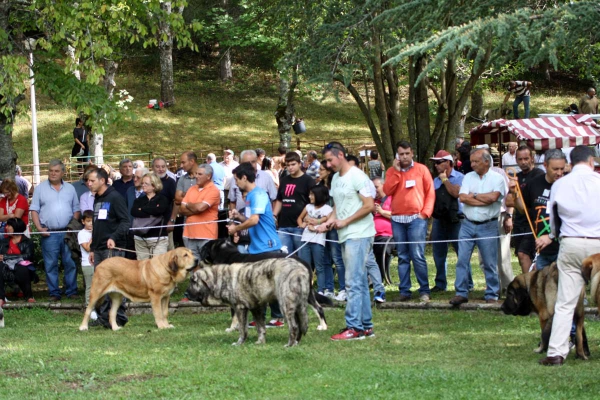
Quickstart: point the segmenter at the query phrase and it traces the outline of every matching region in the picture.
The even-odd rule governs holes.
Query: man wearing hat
[[[435,156],[429,159],[434,163],[434,167],[437,174],[433,181],[436,194],[433,215],[433,221],[431,235],[431,241],[445,241],[432,244],[434,262],[436,267],[435,285],[431,291],[436,292],[446,291],[447,287],[447,264],[446,260],[448,252],[448,245],[447,241],[453,241],[458,239],[462,219],[464,218],[462,210],[462,204],[458,199],[464,175],[453,168],[454,160],[450,153],[444,150],[439,150]],[[458,242],[451,242],[456,253],[458,254]]]
[[[234,160],[234,152],[230,149],[225,149],[223,155],[223,161],[219,164],[222,166],[225,173],[224,184],[224,196],[227,200],[230,188],[233,181],[234,180],[232,171],[240,164]]]

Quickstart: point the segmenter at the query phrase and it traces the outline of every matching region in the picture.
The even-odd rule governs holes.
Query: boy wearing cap
[[[429,159],[433,162],[437,177],[433,180],[436,197],[434,208],[431,236],[431,241],[444,241],[444,243],[432,243],[433,256],[436,269],[435,285],[432,289],[432,292],[439,292],[446,291],[447,287],[447,263],[448,245],[447,241],[457,240],[462,220],[464,216],[462,212],[462,204],[458,199],[464,175],[453,168],[454,161],[452,155],[448,152],[444,150],[439,150],[435,156]],[[453,206],[457,206],[456,213],[452,212],[443,213],[443,211],[448,205]],[[453,249],[458,255],[458,242],[452,242]]]

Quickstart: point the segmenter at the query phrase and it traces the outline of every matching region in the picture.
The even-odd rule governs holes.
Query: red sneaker
[[[270,321],[266,324],[266,328],[279,328],[285,326],[284,322],[274,319]]]
[[[375,335],[373,329],[374,328],[369,328],[364,330],[364,336],[367,337],[375,337]]]
[[[26,301],[29,303],[34,303],[37,301],[33,298],[30,298]]]
[[[341,332],[331,337],[331,340],[337,341],[348,340],[362,340],[365,338],[364,334],[365,333],[361,331],[357,331],[351,328],[344,328]]]
[[[191,301],[186,297],[183,298],[179,301],[185,303]]]
[[[255,321],[251,321],[248,325],[248,328],[256,328],[256,323]]]

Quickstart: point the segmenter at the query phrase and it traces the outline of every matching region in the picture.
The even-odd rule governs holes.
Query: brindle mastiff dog
[[[257,345],[265,343],[265,335],[266,329],[263,311],[264,306],[277,300],[289,328],[289,339],[286,346],[293,346],[298,344],[307,331],[308,327],[307,307],[309,296],[312,291],[309,271],[301,262],[292,258],[276,258],[256,262],[242,263],[205,265],[191,274],[188,292],[191,300],[199,301],[204,305],[218,305],[227,304],[232,307],[239,322],[239,340],[233,345],[240,345],[244,343],[247,337],[247,315],[249,310],[255,319],[258,335]]]
[[[124,296],[129,299],[136,302],[151,302],[152,309],[158,329],[172,328],[167,319],[170,296],[177,284],[185,279],[187,274],[199,263],[190,250],[185,248],[178,248],[164,254],[155,256],[151,259],[139,261],[118,257],[113,257],[105,260],[96,267],[92,281],[90,296],[90,301],[79,329],[83,331],[88,329],[88,322],[90,315],[96,304],[104,295],[108,294],[113,302],[109,314],[109,321],[113,330],[120,329],[116,321],[117,310]]]
[[[557,295],[558,283],[558,270],[555,262],[550,266],[538,271],[534,271],[518,275],[511,283],[507,289],[506,299],[502,305],[502,310],[505,314],[527,316],[534,312],[538,314],[541,328],[541,342],[539,347],[533,351],[539,353],[547,351],[552,325]],[[584,324],[584,310],[583,301],[585,293],[585,287],[581,293],[575,312],[576,332],[576,349],[577,357],[586,360],[590,354]]]
[[[209,242],[203,247],[200,253],[201,262],[212,264],[226,264],[254,262],[274,258],[286,258],[287,254],[280,252],[274,252],[255,254],[243,254],[238,251],[237,246],[227,239],[217,239]],[[330,298],[320,295],[313,290],[311,290],[308,296],[308,303],[314,311],[319,319],[319,324],[316,330],[327,330],[327,325],[323,309],[320,304],[332,305],[333,304]],[[226,329],[226,332],[231,332],[239,328],[239,324],[234,310],[232,308],[232,321],[230,327]],[[304,265],[310,275],[310,282],[313,282],[313,273],[312,269],[309,265],[299,258],[293,257]]]

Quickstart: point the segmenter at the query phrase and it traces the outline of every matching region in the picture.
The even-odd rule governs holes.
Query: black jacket
[[[129,215],[125,198],[116,191],[113,187],[109,186],[105,192],[101,195],[96,194],[94,202],[94,213],[92,242],[90,247],[91,251],[102,250],[107,250],[107,240],[112,238],[118,248],[126,248],[126,240],[130,224]]]
[[[171,204],[167,198],[158,192],[151,200],[146,196],[141,196],[134,200],[131,210],[131,215],[135,218],[146,218],[158,216],[162,216],[162,221],[159,225],[166,225],[171,213]],[[142,235],[134,230],[132,234],[142,237],[154,237],[167,236],[166,228],[155,228],[148,230],[148,233]]]
[[[33,262],[34,244],[32,240],[24,236],[23,236],[22,240],[17,245],[21,253],[21,257],[25,260]],[[0,239],[0,254],[6,255],[9,249],[9,239]]]

